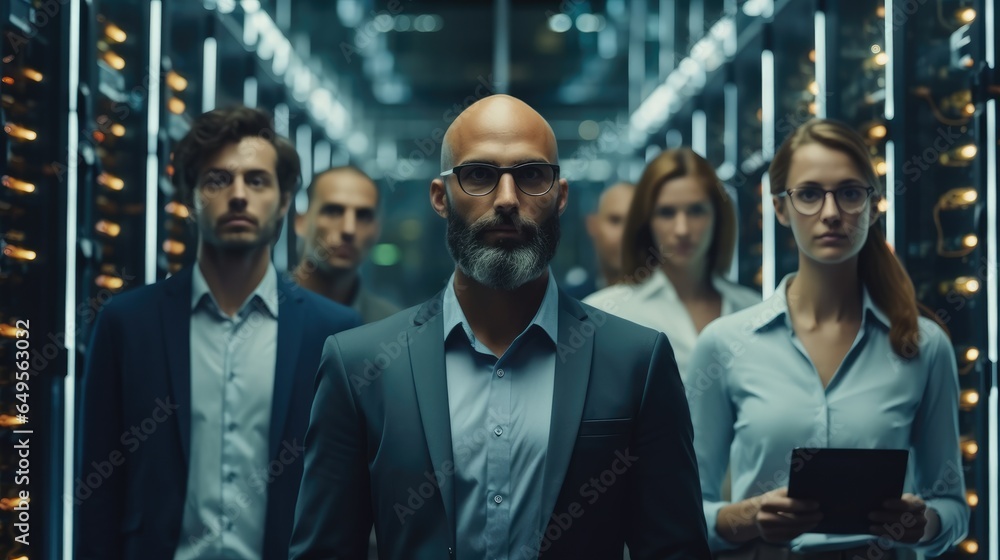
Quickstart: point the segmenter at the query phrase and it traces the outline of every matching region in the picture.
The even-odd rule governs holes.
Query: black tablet
[[[789,474],[788,497],[817,501],[824,518],[817,527],[809,532],[837,534],[868,534],[872,522],[867,518],[871,512],[881,508],[884,501],[902,496],[909,450],[880,449],[798,448],[792,450]]]

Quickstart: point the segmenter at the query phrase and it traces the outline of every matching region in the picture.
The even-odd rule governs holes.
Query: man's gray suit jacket
[[[573,559],[620,559],[627,541],[632,559],[709,559],[690,417],[684,391],[670,345],[663,334],[597,310],[560,292],[557,353],[550,435],[544,470],[541,535],[537,550],[516,550],[515,558]],[[454,559],[456,516],[453,452],[446,378],[441,294],[426,302],[387,319],[329,337],[326,343],[317,378],[317,391],[306,438],[305,470],[297,507],[291,550],[292,559],[365,559],[370,528],[374,522],[381,559],[444,560]]]

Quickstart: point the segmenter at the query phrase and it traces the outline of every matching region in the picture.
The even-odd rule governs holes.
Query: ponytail
[[[887,246],[880,227],[873,223],[869,230],[867,239],[858,257],[858,275],[876,306],[888,316],[890,324],[889,338],[892,349],[900,358],[907,360],[917,357],[919,353],[919,344],[918,309],[914,286],[909,276],[895,255]]]
[[[904,360],[915,358],[919,353],[919,329],[918,320],[920,309],[912,281],[900,262],[886,244],[884,234],[877,223],[872,223],[868,230],[867,238],[858,257],[858,278],[866,288],[875,305],[887,315],[890,323],[889,339],[894,353]],[[847,155],[867,181],[881,196],[884,188],[871,162],[869,149],[863,138],[849,126],[842,122],[824,119],[813,119],[801,125],[786,139],[775,153],[769,168],[771,194],[778,195],[786,189],[793,152],[803,145],[816,143]],[[937,316],[923,309],[929,318],[943,327]]]

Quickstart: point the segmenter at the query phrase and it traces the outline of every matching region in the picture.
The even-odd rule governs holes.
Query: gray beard
[[[464,221],[449,204],[447,240],[449,250],[459,269],[467,276],[479,283],[492,289],[503,291],[511,291],[541,276],[555,254],[560,235],[559,219],[556,211],[539,226],[516,215],[509,217],[496,215],[481,219],[471,225]],[[502,240],[498,245],[486,245],[481,238],[483,230],[497,225],[514,223],[525,234],[526,240]]]

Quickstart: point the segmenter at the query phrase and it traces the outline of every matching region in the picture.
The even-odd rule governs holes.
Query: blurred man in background
[[[635,189],[633,183],[619,182],[608,187],[601,193],[596,210],[586,217],[586,230],[594,246],[597,258],[597,275],[588,275],[579,284],[565,286],[567,293],[573,297],[581,300],[596,291],[618,283],[622,276],[621,264],[622,236],[625,222]]]
[[[303,259],[293,274],[296,281],[307,289],[355,309],[366,323],[386,318],[400,310],[398,306],[368,291],[364,286],[358,270],[380,235],[379,190],[373,180],[361,170],[352,166],[340,166],[317,174],[307,189],[309,203],[306,212],[296,216],[295,225],[296,234],[304,241]]]
[[[618,283],[622,276],[621,264],[622,244],[622,233],[635,188],[632,183],[620,182],[606,188],[600,196],[596,211],[588,216],[586,225],[588,234],[592,240],[596,251],[599,274],[596,288],[600,289]]]

